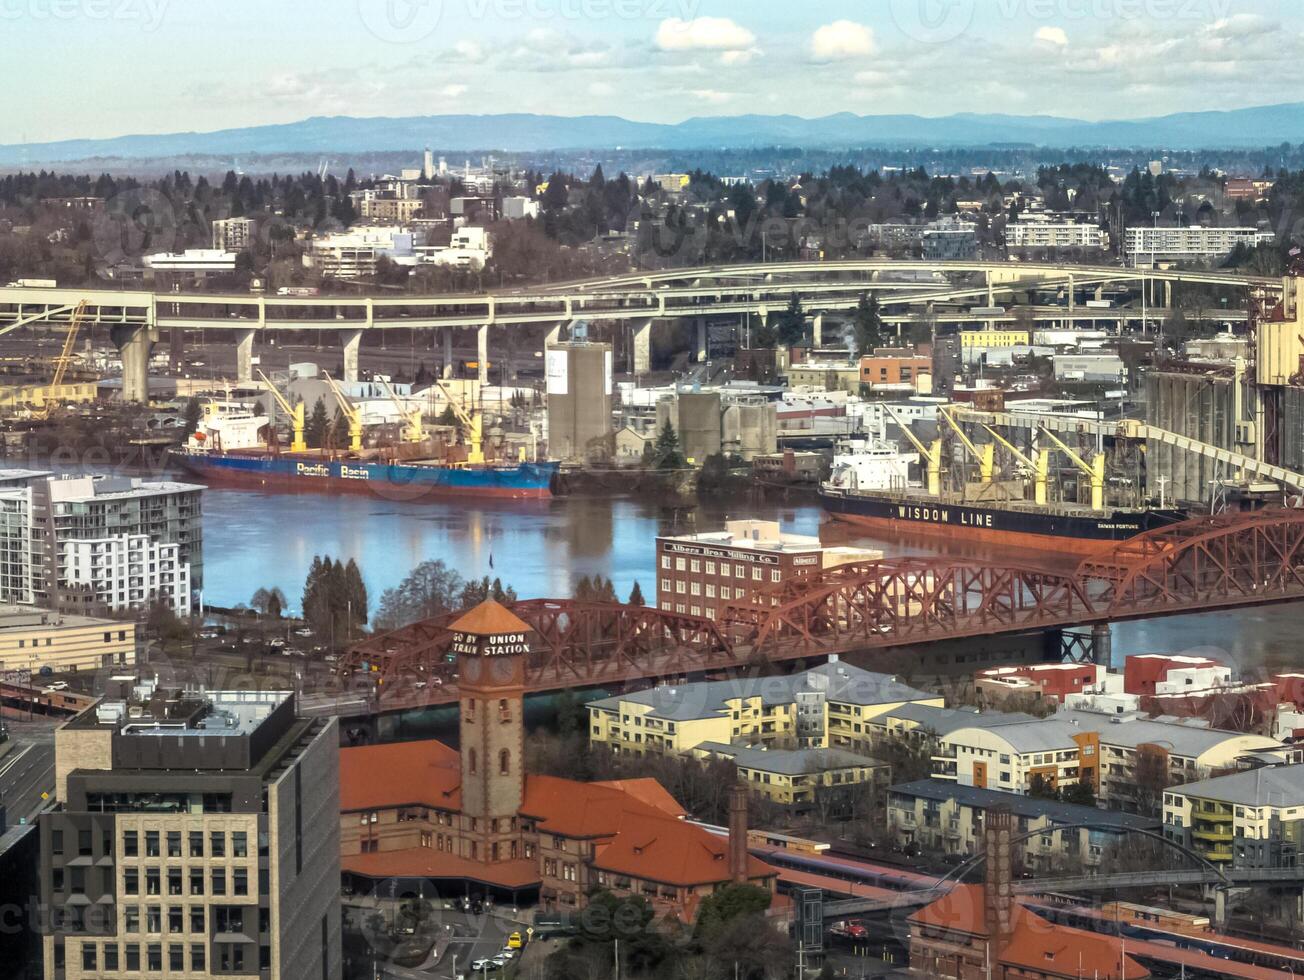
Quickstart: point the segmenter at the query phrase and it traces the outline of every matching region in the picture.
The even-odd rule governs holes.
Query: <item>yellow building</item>
[[[984,329],[980,330],[965,330],[960,333],[961,349],[994,349],[1027,346],[1030,342],[1029,331],[1017,329]]]
[[[838,749],[821,748],[799,749],[771,749],[707,742],[692,749],[692,755],[700,760],[725,759],[734,762],[738,777],[752,791],[783,805],[801,806],[815,802],[816,793],[821,789],[834,790],[869,783],[887,786],[892,775],[889,764]]]
[[[0,383],[0,409],[15,411],[26,408],[39,408],[47,405],[80,404],[93,403],[97,399],[98,383],[94,381],[71,381],[55,386],[41,382],[9,384]]]
[[[1295,866],[1304,844],[1304,765],[1269,766],[1168,788],[1163,795],[1164,833],[1169,839],[1193,849],[1212,862],[1233,864],[1238,867],[1276,867]]]
[[[685,754],[704,743],[760,745],[768,747],[814,748],[869,743],[870,727],[862,720],[909,703],[943,706],[943,697],[909,687],[888,675],[869,672],[832,658],[828,663],[794,675],[665,686],[589,702],[590,740],[627,754]]]
[[[74,672],[135,663],[136,653],[135,623],[73,615],[65,615],[34,607],[0,606],[0,671],[30,671],[36,675],[46,666],[54,673]]]

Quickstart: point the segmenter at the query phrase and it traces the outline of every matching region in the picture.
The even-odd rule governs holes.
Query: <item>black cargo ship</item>
[[[957,539],[984,541],[1007,546],[1088,554],[1143,533],[1185,520],[1191,515],[1185,510],[1174,508],[1112,508],[1099,512],[1073,505],[1040,505],[1024,501],[992,502],[955,502],[938,499],[922,490],[851,490],[825,484],[820,487],[820,497],[824,510],[835,519],[878,532],[888,532],[941,535]]]

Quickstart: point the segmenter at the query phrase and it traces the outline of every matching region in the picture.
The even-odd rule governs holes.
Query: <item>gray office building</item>
[[[292,692],[171,690],[132,678],[114,678],[104,699],[63,726],[56,734],[56,806],[39,817],[41,901],[48,914],[42,934],[44,976],[50,980],[127,976],[257,978],[264,980],[332,980],[341,976],[338,732],[335,720],[299,718]]]

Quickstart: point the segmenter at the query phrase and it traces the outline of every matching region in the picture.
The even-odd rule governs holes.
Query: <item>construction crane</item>
[[[305,452],[307,448],[304,436],[305,428],[305,408],[302,401],[292,405],[263,372],[259,369],[258,374],[280,407],[290,417],[293,433],[291,452],[299,453]]]
[[[987,443],[981,446],[976,445],[967,435],[945,407],[939,407],[937,412],[949,425],[964,447],[979,463],[980,479],[983,484],[991,483],[994,475],[994,459],[995,443]]]
[[[72,311],[67,332],[61,352],[56,361],[51,381],[47,390],[47,395],[40,406],[32,410],[32,417],[39,419],[48,419],[53,407],[53,400],[57,395],[57,390],[62,384],[71,361],[81,322],[85,317],[88,303],[82,299]]]
[[[1104,511],[1104,486],[1106,455],[1102,452],[1095,454],[1089,463],[1043,425],[1039,429],[1068,457],[1071,462],[1089,477],[1091,489],[1091,508],[1096,511]]]
[[[913,433],[908,423],[889,405],[884,403],[883,407],[893,419],[925,461],[927,478],[927,492],[936,497],[941,495],[941,475],[942,441],[939,437],[932,444],[931,448],[926,447]]]
[[[1042,448],[1037,449],[1035,458],[1030,457],[986,423],[981,423],[993,439],[1007,450],[1017,461],[1021,463],[1034,475],[1034,502],[1039,505],[1045,505],[1048,501],[1049,452]]]
[[[379,377],[378,379],[404,421],[406,426],[404,436],[405,442],[418,443],[424,440],[425,434],[420,407],[415,410],[408,408],[398,395],[387,378]]]
[[[322,372],[335,397],[341,412],[347,421],[350,442],[349,449],[354,452],[359,452],[362,448],[362,421],[360,412],[347,397],[329,373]]]
[[[465,427],[468,449],[467,464],[483,464],[485,460],[482,441],[482,425],[479,413],[469,412],[461,407],[441,379],[436,378],[435,382],[444,395],[457,418]]]

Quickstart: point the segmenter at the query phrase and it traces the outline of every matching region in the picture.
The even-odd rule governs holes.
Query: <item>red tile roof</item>
[[[342,811],[375,810],[411,804],[422,804],[449,810],[460,810],[460,754],[436,739],[410,742],[345,748],[340,751],[340,805]]]
[[[620,790],[647,804],[656,808],[671,816],[682,819],[687,817],[687,812],[675,799],[656,779],[649,777],[594,782],[594,785]]]
[[[594,866],[604,871],[670,885],[687,887],[729,880],[728,841],[677,819],[658,814],[639,813],[629,809],[622,814],[621,824],[609,843],[600,845],[596,850]],[[748,855],[748,879],[759,879],[778,875],[775,870],[759,859]]]
[[[1102,980],[1140,980],[1150,975],[1148,970],[1131,957],[1124,957],[1121,944],[1117,939],[1051,923],[1037,915],[1017,901],[1012,911],[1012,935],[1000,958],[1001,964],[1060,977],[1094,976]],[[984,906],[985,890],[982,884],[956,885],[945,895],[910,916],[911,923],[961,932],[977,937],[988,937]]]
[[[450,631],[485,636],[501,634],[522,633],[529,633],[532,629],[511,611],[491,598],[483,602],[462,616],[449,626]]]

